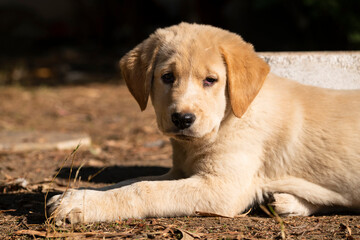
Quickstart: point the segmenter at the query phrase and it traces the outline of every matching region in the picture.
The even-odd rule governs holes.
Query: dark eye
[[[175,77],[174,77],[173,73],[169,72],[171,73],[167,73],[161,76],[162,81],[166,84],[171,84],[175,81]]]
[[[217,83],[217,79],[212,77],[208,77],[204,80],[203,81],[203,86],[206,87],[212,86],[216,81]]]

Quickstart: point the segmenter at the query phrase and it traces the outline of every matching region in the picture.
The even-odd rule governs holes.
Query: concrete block
[[[341,89],[360,89],[360,51],[344,51],[340,52],[260,52],[259,55],[264,58],[264,60],[268,62],[271,67],[272,72],[280,76],[295,80],[308,85],[312,85],[326,88]]]
[[[80,133],[71,133],[49,132],[27,131],[4,131],[0,133],[0,151],[11,151],[15,152],[35,150],[47,150],[56,149],[60,150],[71,149],[75,149],[79,143],[81,147],[87,147],[91,145],[91,141],[90,137],[86,134]]]

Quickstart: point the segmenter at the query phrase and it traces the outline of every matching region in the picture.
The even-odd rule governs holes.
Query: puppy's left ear
[[[158,41],[156,36],[152,35],[150,37],[138,45],[132,50],[125,55],[120,61],[120,66],[123,77],[126,83],[129,90],[135,99],[138,103],[142,111],[146,109],[147,104],[150,92],[154,69],[155,61],[159,46]]]
[[[238,35],[231,33],[222,43],[220,50],[222,52],[227,68],[227,74],[228,90],[232,109],[235,116],[240,118],[246,111],[260,90],[270,69],[267,63],[257,56],[252,45],[247,43]]]

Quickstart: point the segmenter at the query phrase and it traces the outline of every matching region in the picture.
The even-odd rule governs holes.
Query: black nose
[[[190,127],[194,122],[196,118],[196,117],[194,114],[190,113],[180,114],[182,113],[173,113],[171,116],[172,121],[176,127],[182,130]]]

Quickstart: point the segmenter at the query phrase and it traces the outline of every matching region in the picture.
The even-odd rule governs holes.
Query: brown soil
[[[67,188],[69,181],[69,173],[72,168],[72,174],[70,178],[71,187],[95,187],[142,175],[163,174],[171,165],[171,149],[168,140],[158,132],[151,107],[142,113],[123,85],[97,85],[73,86],[50,88],[46,87],[34,88],[6,87],[0,88],[0,130],[31,130],[77,132],[86,132],[92,137],[93,145],[90,149],[80,149],[72,156],[70,151],[36,151],[16,153],[0,152],[0,239],[31,239],[41,237],[74,238],[141,238],[226,239],[268,239],[285,237],[289,239],[360,239],[360,215],[338,215],[303,217],[291,217],[280,219],[272,218],[259,211],[240,218],[206,217],[154,218],[142,220],[131,219],[109,223],[93,224],[79,224],[60,227],[45,223],[44,206],[44,195],[49,190],[50,196]],[[13,182],[19,178],[25,178],[29,184],[24,188]],[[57,172],[59,173],[54,182],[50,182]],[[78,171],[78,178],[74,183],[74,176]],[[59,171],[64,162],[64,167]]]

